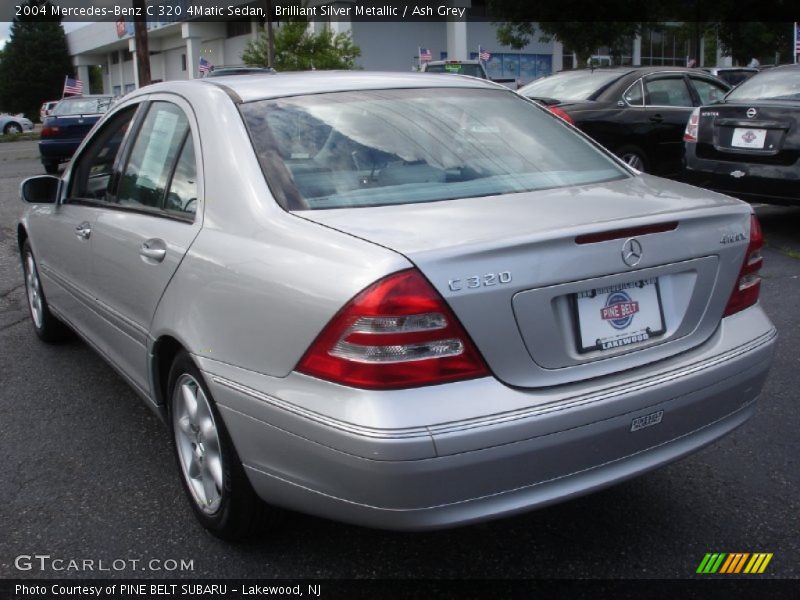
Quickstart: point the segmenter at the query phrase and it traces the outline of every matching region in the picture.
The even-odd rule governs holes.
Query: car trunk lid
[[[747,244],[750,209],[746,205],[716,194],[642,175],[595,185],[425,204],[297,212],[300,216],[397,251],[414,263],[449,303],[497,377],[508,385],[524,387],[550,386],[608,374],[658,360],[692,348],[708,339],[717,327],[739,271]],[[623,253],[635,238],[638,260],[625,261]],[[596,338],[620,344],[595,344]]]
[[[775,102],[767,105],[737,104],[719,104],[701,108],[699,121],[697,155],[702,158],[733,162],[748,162],[781,165],[793,165],[800,157],[799,148],[796,142],[798,124],[796,103],[791,104]]]

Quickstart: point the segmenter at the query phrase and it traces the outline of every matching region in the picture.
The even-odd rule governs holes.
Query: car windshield
[[[391,205],[497,195],[602,182],[627,177],[627,172],[549,113],[507,90],[439,88],[435,89],[402,89],[333,93],[250,102],[240,107],[270,188],[281,205],[292,210]]]
[[[773,69],[761,72],[743,82],[739,86],[729,93],[726,99],[740,102],[766,100],[800,100],[800,69]]]
[[[62,100],[56,106],[52,114],[59,116],[64,116],[84,114],[96,114],[105,113],[108,109],[111,103],[111,97],[105,97],[85,98],[81,97]]]
[[[620,71],[586,70],[579,70],[575,71],[567,71],[536,80],[520,89],[519,93],[530,98],[542,98],[558,100],[562,102],[587,100],[597,91],[621,76]]]
[[[478,64],[472,63],[459,63],[430,64],[425,67],[425,72],[430,73],[448,73],[464,75],[483,78],[483,73]]]

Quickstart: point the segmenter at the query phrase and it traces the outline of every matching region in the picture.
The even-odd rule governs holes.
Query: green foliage
[[[46,22],[36,17],[21,17],[14,20],[11,27],[9,40],[5,46],[0,64],[0,109],[13,114],[23,112],[27,118],[38,121],[39,109],[43,102],[61,98],[65,76],[73,74],[73,68],[70,62],[65,33],[59,22]],[[36,6],[50,5],[47,0],[26,0],[25,4]]]
[[[307,21],[301,20],[284,22],[276,28],[274,37],[275,53],[274,67],[279,71],[295,71],[315,69],[321,70],[338,69],[352,69],[355,65],[355,60],[361,53],[360,48],[353,43],[351,36],[347,33],[333,34],[328,28],[316,34],[309,31]],[[257,39],[249,42],[241,57],[245,64],[253,66],[265,66],[267,62],[267,37],[262,29]]]
[[[723,52],[733,57],[737,64],[747,65],[752,58],[757,58],[763,64],[769,64],[774,62],[776,53],[780,54],[779,59],[784,62],[789,62],[792,56],[793,34],[793,22],[758,22],[730,21],[720,23],[718,27],[718,33]]]
[[[613,21],[585,22],[553,21],[549,22],[539,22],[535,28],[531,22],[503,22],[497,29],[498,42],[516,49],[521,49],[531,41],[538,32],[540,41],[547,42],[557,39],[568,49],[576,54],[579,66],[585,65],[588,58],[600,47],[608,47],[612,55],[617,57],[629,52],[631,40],[640,30],[640,24],[635,22],[617,22]]]

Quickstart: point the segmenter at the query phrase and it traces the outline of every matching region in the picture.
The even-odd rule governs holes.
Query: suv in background
[[[43,103],[40,109],[40,122],[44,123],[45,118],[50,115],[57,104],[58,104],[59,100],[55,100],[53,101],[48,101]]]
[[[506,78],[494,79],[490,78],[482,62],[477,60],[440,60],[423,63],[421,72],[436,73],[446,73],[471,76],[492,81],[500,84],[515,90],[519,87],[516,79],[512,78]]]
[[[50,174],[56,174],[60,163],[69,160],[85,137],[102,115],[106,113],[114,101],[113,96],[109,95],[71,96],[60,101],[43,123],[39,145],[40,156],[46,172]]]

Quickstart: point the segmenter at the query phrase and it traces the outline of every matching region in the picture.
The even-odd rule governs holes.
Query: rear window
[[[102,97],[98,98],[82,98],[66,99],[59,102],[52,113],[57,116],[64,116],[84,114],[98,114],[107,112],[112,100],[111,97]]]
[[[483,72],[478,64],[470,63],[466,64],[462,63],[446,63],[444,64],[426,65],[425,72],[428,73],[448,73],[472,76],[475,77],[484,78]]]
[[[587,100],[596,92],[622,76],[619,71],[587,70],[577,70],[575,71],[567,71],[536,80],[520,89],[519,93],[530,98],[554,99],[562,102]]]
[[[363,91],[324,94],[251,102],[240,107],[270,188],[279,202],[289,210],[320,209],[405,204],[504,194],[593,183],[627,177],[627,172],[556,118],[510,91],[444,88]]]
[[[743,82],[727,95],[726,99],[739,102],[746,101],[771,100],[800,100],[800,69],[771,69],[757,74]]]

